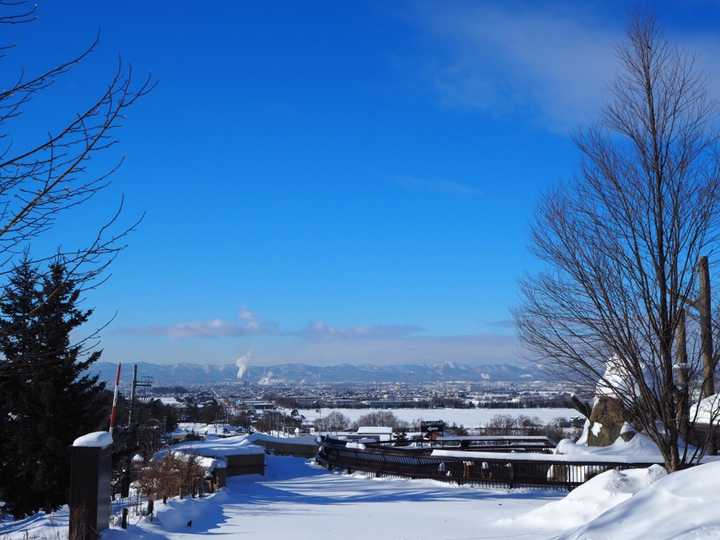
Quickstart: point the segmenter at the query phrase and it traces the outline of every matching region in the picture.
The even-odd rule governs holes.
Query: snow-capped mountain
[[[270,366],[249,365],[244,373],[243,381],[259,384],[290,383],[327,383],[354,382],[359,383],[382,382],[400,382],[421,383],[455,381],[523,381],[543,379],[547,377],[537,366],[523,364],[498,364],[475,366],[450,362],[432,364],[366,365],[343,364],[320,366],[298,363],[279,364]],[[188,363],[170,364],[158,364],[142,362],[138,364],[141,376],[154,378],[157,384],[165,385],[182,384],[205,384],[237,382],[238,367],[234,364],[213,365]],[[92,369],[104,380],[109,382],[114,379],[116,364],[99,361]],[[131,370],[126,368],[122,377],[124,381],[129,380]]]

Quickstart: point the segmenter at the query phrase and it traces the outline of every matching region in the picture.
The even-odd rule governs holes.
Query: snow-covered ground
[[[161,539],[186,539],[197,535],[220,534],[227,538],[307,539],[311,540],[362,539],[395,540],[406,539],[421,540],[507,538],[508,530],[503,524],[493,525],[501,519],[515,517],[562,497],[563,492],[489,490],[470,487],[460,487],[428,480],[375,479],[361,474],[349,475],[331,473],[302,459],[268,455],[266,476],[243,476],[230,478],[224,491],[202,499],[171,500],[167,505],[156,504],[157,518],[152,524],[131,516],[131,527],[126,531],[113,528],[102,535],[105,540],[118,540],[134,538]],[[63,526],[53,529],[45,516],[37,516],[30,527],[0,526],[0,539],[22,540],[27,529],[31,538],[65,538],[67,511],[52,517]],[[512,537],[522,539],[548,538],[546,532],[539,534],[529,527],[513,527]]]
[[[507,532],[503,527],[495,528],[491,524],[502,517],[524,513],[548,501],[558,499],[561,494],[524,491],[495,491],[466,487],[455,487],[434,481],[377,479],[358,474],[352,476],[329,473],[298,458],[268,456],[268,472],[266,477],[236,477],[229,480],[227,492],[200,503],[189,501],[172,503],[158,511],[158,523],[153,525],[143,524],[144,530],[166,538],[179,538],[189,533],[220,533],[230,538],[309,539],[316,540],[373,538],[388,539],[494,538]],[[518,531],[518,538],[538,538],[529,527]],[[193,519],[192,529],[187,527],[187,519]],[[194,504],[192,515],[188,512]]]
[[[0,521],[0,540],[58,540],[67,538],[68,518],[68,511],[66,506],[64,508],[52,514],[48,514],[41,512],[21,520],[6,522]]]
[[[515,519],[509,518],[503,521],[510,529],[516,526],[530,526],[546,530],[556,530],[560,527],[567,529],[576,528],[589,522],[608,510],[630,498],[636,493],[667,474],[664,468],[656,464],[649,468],[622,471],[610,470],[595,477],[569,493],[565,498],[547,504]]]
[[[516,418],[523,415],[532,418],[537,417],[542,423],[547,423],[558,417],[570,419],[581,415],[575,409],[569,408],[501,408],[495,409],[481,408],[467,409],[445,408],[428,409],[416,408],[402,409],[381,409],[385,412],[392,412],[399,420],[410,422],[420,419],[428,421],[442,420],[449,424],[463,425],[467,428],[484,426],[497,415],[510,416]],[[331,412],[340,412],[352,421],[356,421],[360,417],[373,412],[377,412],[377,409],[366,409],[325,408],[321,409],[300,409],[298,412],[306,417],[310,422],[320,417],[326,416]]]
[[[631,497],[626,498],[591,521],[562,534],[557,540],[602,540],[651,538],[655,540],[707,540],[720,538],[720,514],[716,511],[720,498],[720,462],[713,462],[661,477]]]
[[[563,498],[563,492],[487,490],[467,486],[459,487],[427,480],[376,479],[360,474],[350,475],[330,473],[299,458],[268,456],[267,476],[232,477],[224,491],[202,499],[170,500],[167,505],[156,504],[157,516],[153,522],[131,515],[129,530],[113,528],[103,534],[103,540],[160,539],[182,540],[209,535],[222,535],[227,538],[306,539],[314,540],[375,538],[379,540],[403,539],[462,540],[501,539],[623,540],[720,539],[720,515],[716,510],[720,497],[720,461],[668,475],[659,466],[628,471],[611,470],[597,476]],[[0,523],[0,539],[66,539],[67,515],[66,509],[52,516],[40,514],[19,522]]]

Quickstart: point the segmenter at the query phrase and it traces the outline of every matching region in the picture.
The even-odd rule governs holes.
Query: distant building
[[[357,431],[357,437],[360,439],[373,439],[379,442],[387,442],[392,440],[393,431],[393,427],[377,426],[360,426]]]

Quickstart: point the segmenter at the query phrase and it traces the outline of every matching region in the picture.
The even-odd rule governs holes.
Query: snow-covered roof
[[[73,443],[73,447],[92,447],[103,448],[113,444],[113,439],[111,434],[106,431],[95,432],[89,433],[75,439]]]
[[[260,432],[256,432],[247,436],[249,441],[253,442],[262,443],[263,441],[270,442],[274,442],[280,444],[304,445],[311,446],[318,446],[318,440],[316,436],[312,435],[308,435],[289,437],[276,437]]]
[[[174,451],[173,454],[174,457],[183,461],[188,461],[190,457],[194,457],[197,464],[206,469],[211,471],[217,469],[223,469],[227,468],[227,462],[222,458],[215,458],[196,455],[182,451]]]
[[[199,456],[212,457],[214,458],[240,455],[261,454],[265,453],[263,448],[252,443],[245,434],[238,436],[223,438],[215,438],[202,441],[198,441],[186,442],[174,445],[169,450],[176,451]]]
[[[182,407],[185,405],[184,404],[172,396],[162,396],[158,398],[163,405],[174,407]]]
[[[357,432],[359,434],[393,434],[393,427],[377,426],[359,426]]]

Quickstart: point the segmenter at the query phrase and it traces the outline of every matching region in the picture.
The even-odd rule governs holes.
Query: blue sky
[[[109,361],[196,362],[223,363],[252,350],[254,362],[371,363],[460,361],[472,363],[517,361],[523,355],[508,321],[518,299],[517,278],[538,268],[528,249],[528,227],[540,194],[575,172],[578,158],[569,135],[596,118],[616,68],[613,48],[621,38],[629,15],[651,4],[670,38],[698,54],[698,66],[707,71],[712,92],[720,88],[719,3],[694,0],[682,3],[574,2],[311,2],[249,3],[157,2],[39,2],[38,22],[5,30],[17,46],[4,61],[6,78],[23,66],[30,72],[78,53],[101,31],[100,47],[86,62],[50,89],[13,128],[19,144],[58,125],[102,90],[120,53],[140,77],[152,72],[158,87],[129,113],[115,154],[97,161],[128,157],[108,191],[65,219],[31,247],[37,253],[84,242],[124,193],[127,222],[144,212],[147,217],[113,267],[111,281],[88,295],[88,305],[96,306],[96,326],[118,313],[103,335],[104,358]]]

